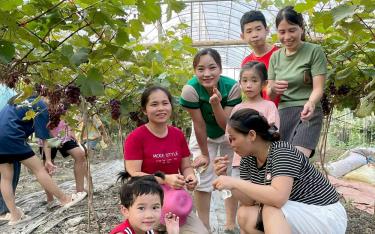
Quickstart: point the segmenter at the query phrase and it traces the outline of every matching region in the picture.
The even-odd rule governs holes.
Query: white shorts
[[[287,201],[287,203],[281,208],[288,222],[291,227],[293,234],[345,234],[346,229],[347,225],[347,217],[345,209],[340,202],[329,205],[324,206],[310,205],[299,202],[291,201]]]
[[[210,161],[208,168],[200,174],[199,183],[196,188],[197,191],[208,192],[212,192],[213,190],[212,183],[216,176],[213,169],[214,159],[219,156],[223,156],[227,155],[230,161],[230,165],[232,165],[233,155],[234,153],[229,143],[229,141],[226,135],[222,136],[214,139],[208,138],[207,143],[209,153]],[[194,159],[200,155],[201,155],[201,151],[197,142],[194,130],[193,129],[189,141],[189,148],[191,152]],[[227,175],[231,175],[231,171],[232,167],[228,165]]]

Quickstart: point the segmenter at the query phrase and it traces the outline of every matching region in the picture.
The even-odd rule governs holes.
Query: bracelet
[[[165,173],[161,172],[162,171],[158,171],[154,173],[154,176],[157,177],[161,178],[164,182],[165,178]]]

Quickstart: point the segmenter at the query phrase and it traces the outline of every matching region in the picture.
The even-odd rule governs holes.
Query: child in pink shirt
[[[84,178],[87,177],[87,164],[86,157],[84,148],[80,145],[75,137],[75,134],[65,121],[60,120],[58,126],[50,131],[50,135],[55,138],[59,140],[57,144],[61,143],[51,148],[50,157],[46,156],[47,154],[43,150],[43,143],[40,139],[39,144],[40,155],[41,154],[45,165],[52,164],[54,168],[48,172],[52,176],[55,172],[57,168],[54,164],[54,161],[57,155],[58,150],[64,158],[70,156],[74,159],[74,173],[76,185],[76,189],[77,193],[84,192]],[[45,193],[46,192],[48,208],[52,208],[58,204],[54,201],[54,197],[46,189]]]
[[[235,106],[232,111],[231,115],[240,109],[249,108],[253,109],[261,113],[267,120],[269,124],[279,128],[280,124],[280,120],[278,110],[273,101],[263,99],[261,95],[262,90],[267,84],[267,70],[265,64],[261,62],[253,61],[243,65],[240,72],[240,84],[242,91],[246,97],[245,101]],[[233,160],[232,166],[235,174],[239,177],[239,173],[240,157],[235,154]]]

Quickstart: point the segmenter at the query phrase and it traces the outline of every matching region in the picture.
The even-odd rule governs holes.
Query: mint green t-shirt
[[[183,107],[191,109],[200,109],[204,120],[206,124],[206,128],[207,136],[212,139],[217,138],[224,135],[225,131],[217,124],[211,105],[209,102],[210,96],[206,89],[200,84],[197,77],[193,75],[193,78],[187,82],[187,83],[183,88],[179,102]],[[222,97],[221,104],[224,109],[227,106],[233,107],[241,102],[241,93],[240,88],[238,82],[231,78],[224,76],[220,76],[218,83],[218,89]]]
[[[302,106],[308,101],[313,88],[313,78],[318,75],[325,75],[327,72],[327,60],[322,48],[318,45],[307,42],[303,42],[301,46],[295,54],[288,56],[285,53],[285,48],[280,49],[272,54],[268,70],[268,80],[284,80],[288,81],[288,87],[281,97],[279,105],[279,110],[287,107]],[[318,103],[316,107],[320,107],[320,103]]]

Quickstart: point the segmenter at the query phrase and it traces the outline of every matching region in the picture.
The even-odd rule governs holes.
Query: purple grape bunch
[[[322,98],[321,100],[322,110],[324,115],[326,116],[330,114],[331,110],[331,105],[332,105],[331,101],[326,93],[324,93]]]
[[[112,119],[114,120],[118,120],[121,114],[120,103],[120,101],[115,99],[111,99],[113,100],[110,100],[111,114]]]
[[[80,102],[80,88],[76,86],[72,85],[69,85],[65,90],[66,99],[68,103],[73,104],[79,104]]]
[[[57,127],[60,121],[61,115],[64,115],[66,112],[68,108],[67,105],[63,104],[60,104],[56,105],[50,105],[48,109],[49,115],[49,122],[47,126],[49,129],[53,129]]]

